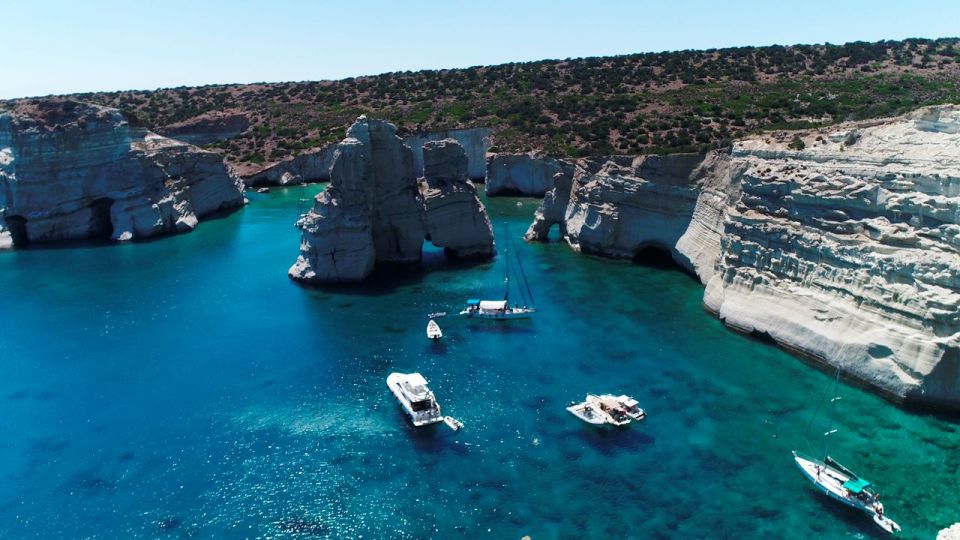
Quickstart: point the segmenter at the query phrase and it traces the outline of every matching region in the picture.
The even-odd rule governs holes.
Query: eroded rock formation
[[[490,196],[503,195],[513,195],[537,197],[542,197],[554,187],[558,175],[562,176],[558,181],[565,182],[564,178],[573,175],[573,164],[567,161],[548,157],[541,157],[531,154],[493,154],[488,157],[485,184],[486,194]]]
[[[472,185],[466,179],[466,156],[458,143],[452,139],[430,144],[424,151],[427,178],[420,184],[414,172],[412,152],[396,134],[396,128],[387,122],[360,117],[347,131],[347,138],[337,145],[332,165],[330,186],[316,198],[314,206],[298,223],[302,231],[301,253],[289,273],[292,278],[302,281],[321,283],[357,282],[367,278],[377,262],[406,263],[420,261],[423,242],[429,236],[435,245],[447,247],[451,254],[465,256],[491,256],[493,251],[489,222]]]
[[[404,143],[412,148],[415,174],[422,177],[425,173],[424,168],[424,158],[422,150],[426,142],[448,139],[454,139],[461,145],[466,155],[467,163],[467,177],[472,180],[484,180],[486,173],[486,155],[492,144],[492,135],[489,128],[478,127],[463,129],[444,130],[408,136],[404,138]]]
[[[264,169],[257,173],[243,178],[244,184],[251,187],[266,186],[283,186],[300,184],[306,182],[330,181],[330,170],[337,147],[336,143],[326,146],[309,150],[290,159],[282,161]]]
[[[629,165],[612,161],[599,166],[581,160],[567,194],[561,186],[547,196],[528,233],[528,239],[543,239],[554,222],[563,225],[567,242],[577,250],[615,257],[629,257],[647,244],[669,249],[676,261],[697,275],[706,286],[704,304],[733,329],[767,335],[787,349],[840,368],[898,400],[960,407],[960,142],[960,108],[932,107],[898,119],[797,134],[761,136],[737,142],[731,155],[641,157]]]
[[[427,142],[423,147],[424,177],[421,187],[429,239],[435,246],[442,247],[456,257],[493,257],[493,234],[492,227],[484,208],[477,195],[475,186],[467,179],[468,159],[461,145],[453,139]]]
[[[0,247],[30,243],[95,238],[126,240],[193,230],[200,218],[222,210],[238,207],[244,203],[241,183],[229,174],[220,156],[187,144],[160,136],[139,127],[118,110],[73,101],[57,100],[21,101],[12,111],[0,114]]]

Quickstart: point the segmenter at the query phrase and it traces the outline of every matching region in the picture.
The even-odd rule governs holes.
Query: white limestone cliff
[[[427,142],[448,139],[454,139],[459,143],[465,153],[467,160],[467,177],[472,180],[484,180],[486,173],[486,155],[492,144],[492,134],[489,128],[478,127],[474,128],[443,130],[412,135],[404,137],[404,143],[408,145],[413,152],[415,174],[422,177],[425,173],[424,168],[424,158],[422,149]]]
[[[704,306],[735,330],[765,335],[794,353],[837,367],[897,400],[960,408],[960,146],[960,107],[930,107],[893,120],[845,125],[819,131],[758,136],[735,143],[732,155],[641,157],[629,165],[614,160],[601,165],[581,160],[566,195],[562,185],[547,195],[526,237],[532,240],[544,239],[551,224],[560,223],[567,242],[577,250],[613,257],[629,257],[649,244],[666,249],[705,284]]]
[[[302,232],[300,255],[288,274],[295,280],[313,283],[342,283],[363,281],[373,271],[375,263],[409,263],[420,261],[424,240],[429,236],[436,245],[446,247],[452,254],[466,256],[492,256],[492,237],[485,211],[466,177],[466,156],[458,143],[452,140],[430,143],[424,153],[427,175],[422,189],[414,173],[412,152],[396,134],[396,127],[384,121],[368,119],[362,116],[347,130],[347,138],[337,146],[332,165],[330,186],[316,198],[313,208],[297,222]]]
[[[571,162],[554,158],[537,156],[533,154],[492,154],[488,156],[485,184],[487,196],[512,195],[542,197],[555,186],[555,176],[560,175],[569,176],[573,174],[573,167]]]
[[[0,247],[34,243],[95,238],[121,240],[144,238],[192,230],[201,218],[220,211],[243,206],[244,200],[240,181],[229,174],[220,156],[187,144],[157,135],[135,125],[119,110],[66,100],[33,100],[18,103],[11,111],[0,114]]]

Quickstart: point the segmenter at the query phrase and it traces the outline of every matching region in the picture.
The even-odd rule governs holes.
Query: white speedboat
[[[624,395],[618,396],[606,396],[615,399],[620,406],[629,417],[634,420],[639,421],[646,418],[646,412],[639,405],[638,401],[631,397]]]
[[[565,409],[578,418],[587,423],[595,425],[602,425],[607,423],[605,416],[600,414],[589,401],[578,403],[573,403]]]
[[[428,338],[435,341],[441,339],[443,336],[442,332],[438,324],[432,319],[428,323],[426,329],[426,334]]]
[[[587,402],[592,404],[595,410],[598,410],[601,415],[605,417],[606,423],[617,426],[627,425],[631,422],[631,418],[620,404],[616,397],[608,394],[603,395],[587,395]]]
[[[433,394],[427,386],[427,382],[420,373],[405,374],[401,373],[391,373],[387,378],[387,385],[410,418],[414,426],[418,427],[444,421],[439,406]]]
[[[840,374],[838,370],[830,412],[830,428],[824,435],[824,458],[819,459],[794,451],[793,455],[795,462],[805,476],[821,491],[833,499],[864,512],[871,516],[875,524],[889,533],[899,532],[901,528],[898,524],[884,514],[884,507],[879,499],[879,495],[872,484],[838,462],[829,455],[829,444],[830,436],[838,431],[833,428],[833,415],[836,402],[840,399],[837,395]]]

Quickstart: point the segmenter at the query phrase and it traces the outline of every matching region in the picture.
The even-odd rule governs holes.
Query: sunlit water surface
[[[832,378],[779,350],[730,332],[701,308],[702,287],[679,271],[577,256],[563,244],[517,245],[540,312],[535,320],[504,325],[443,318],[444,342],[434,345],[424,337],[425,313],[456,310],[466,297],[499,295],[504,260],[478,264],[449,264],[437,249],[429,249],[421,272],[383,271],[368,288],[314,290],[291,283],[285,273],[298,252],[298,232],[294,227],[298,189],[251,196],[253,204],[227,217],[203,223],[194,233],[145,243],[32,249],[0,254],[0,538],[521,538],[868,538],[880,535],[868,519],[817,494],[792,463],[791,449],[810,449],[801,436]],[[843,385],[833,454],[881,486],[889,515],[902,523],[906,537],[931,538],[938,529],[960,520],[960,437],[956,421],[904,412],[869,393]],[[466,422],[458,434],[441,425],[414,431],[383,383],[390,371],[421,371],[429,380],[445,412]],[[597,429],[580,423],[563,408],[588,392],[630,393],[640,400],[650,418],[626,429]],[[532,216],[536,200],[500,199],[488,201],[502,246],[505,223],[518,239]]]

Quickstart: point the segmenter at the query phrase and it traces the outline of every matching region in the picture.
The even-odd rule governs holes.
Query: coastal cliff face
[[[573,174],[574,167],[570,162],[549,157],[540,157],[529,154],[493,154],[488,157],[485,184],[487,196],[512,195],[542,197],[553,188],[557,181],[566,182],[564,178],[556,179],[557,175],[568,177]]]
[[[662,247],[705,284],[704,306],[734,329],[767,336],[791,351],[834,366],[898,400],[960,408],[960,109],[934,106],[891,121],[846,126],[800,134],[758,136],[737,142],[731,155],[640,157],[628,165],[613,160],[599,165],[581,159],[568,192],[560,185],[545,199],[526,237],[531,240],[543,240],[551,225],[558,222],[574,250],[626,259],[647,245]]]
[[[427,176],[421,186],[414,172],[412,152],[396,134],[396,128],[387,122],[360,117],[347,131],[347,138],[337,145],[331,170],[331,185],[316,198],[314,206],[297,224],[302,229],[301,253],[288,274],[295,280],[318,283],[362,282],[373,270],[375,263],[408,263],[420,261],[423,241],[429,237],[436,245],[446,247],[451,253],[466,256],[489,256],[493,254],[492,237],[485,211],[466,177],[466,155],[458,143],[452,139],[430,144],[424,149]]]
[[[229,173],[218,155],[181,142],[159,136],[133,124],[118,110],[66,100],[21,101],[12,111],[0,114],[0,248],[31,243],[95,238],[125,240],[189,231],[197,225],[199,218],[244,204],[241,183]]]
[[[243,177],[244,184],[249,187],[268,186],[286,186],[310,182],[329,181],[331,176],[330,170],[337,147],[336,143],[307,151],[291,159],[282,161],[255,174]]]
[[[409,136],[404,139],[404,143],[413,150],[414,171],[417,176],[425,176],[425,158],[422,150],[427,142],[448,139],[455,139],[462,148],[466,156],[467,162],[467,177],[472,180],[484,180],[486,173],[486,155],[492,144],[492,134],[490,128],[480,128],[444,130]]]

